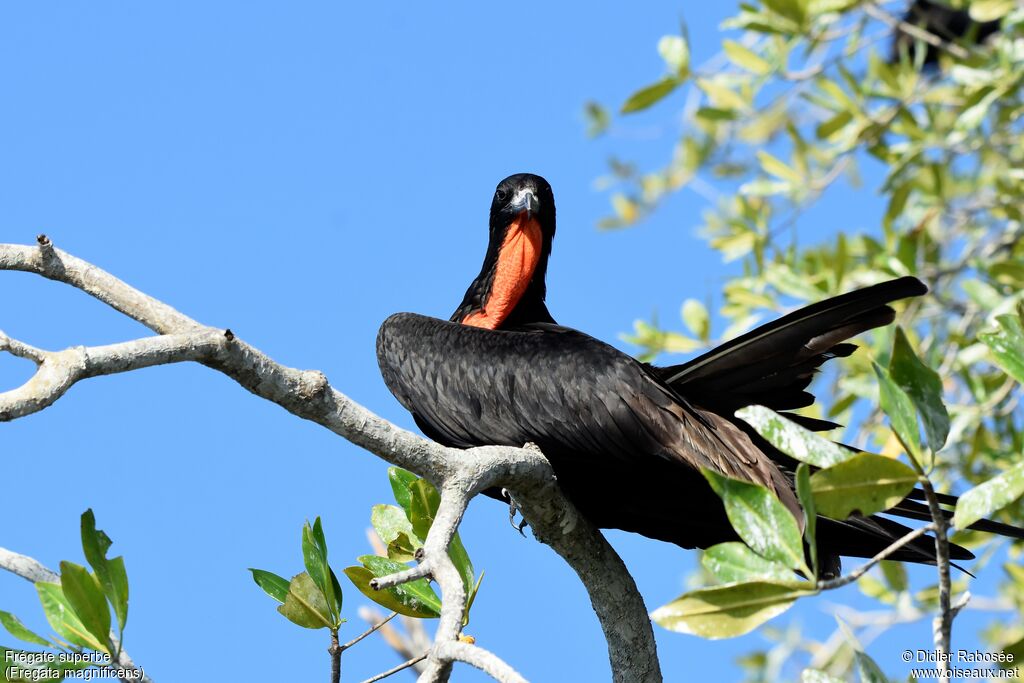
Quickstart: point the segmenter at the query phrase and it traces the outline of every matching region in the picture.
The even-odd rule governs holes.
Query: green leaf
[[[888,680],[876,662],[862,650],[858,648],[854,652],[858,672],[861,683],[888,683]]]
[[[614,193],[611,198],[611,203],[617,217],[622,225],[627,225],[635,222],[639,216],[639,208],[637,202],[633,199],[621,193]]]
[[[683,36],[675,35],[668,35],[660,38],[657,48],[660,55],[672,72],[679,78],[685,78],[689,71],[690,57],[690,50],[687,41]]]
[[[811,559],[812,569],[816,578],[819,573],[819,568],[816,538],[816,531],[817,509],[810,483],[809,466],[805,463],[801,463],[797,469],[795,477],[796,488],[798,499],[805,514],[804,537]]]
[[[776,582],[760,581],[724,585],[690,592],[655,610],[651,616],[654,621],[668,630],[696,635],[710,639],[725,638],[743,635],[789,608],[797,598],[816,593],[804,588],[805,584],[798,582]]]
[[[821,436],[787,419],[783,416],[763,406],[748,406],[736,412],[736,416],[749,424],[763,437],[782,452],[802,462],[821,468],[830,467],[853,457],[857,453]]]
[[[358,559],[366,566],[360,567],[348,567],[343,571],[356,588],[370,599],[385,608],[403,615],[420,618],[435,618],[440,615],[441,601],[425,579],[420,579],[392,588],[388,588],[376,591],[370,586],[370,581],[375,578],[379,578],[410,569],[406,565],[383,558],[372,556],[363,556]]]
[[[904,498],[918,482],[918,475],[907,465],[887,457],[870,453],[860,453],[846,462],[817,472],[810,477],[810,484],[818,514],[835,519],[845,519],[855,512],[866,516],[888,509]]]
[[[284,603],[288,594],[290,583],[287,579],[268,571],[253,568],[249,568],[255,583],[263,589],[265,593],[280,603]]]
[[[799,185],[806,183],[804,177],[794,169],[776,157],[763,150],[758,150],[757,155],[763,170],[767,173],[794,184]]]
[[[342,619],[340,617],[343,605],[343,595],[340,582],[334,570],[330,568],[330,577],[335,599],[335,607],[334,614],[336,615],[339,624],[348,620]]]
[[[334,621],[339,624],[345,620],[340,620],[340,615],[343,603],[343,597],[337,577],[327,561],[327,545],[320,517],[318,516],[315,520],[313,527],[314,536],[318,545],[322,550],[324,561],[328,574],[327,588],[324,592],[329,604]]]
[[[425,539],[434,520],[440,501],[440,495],[434,486],[428,481],[424,479],[418,479],[409,486],[410,497],[410,515],[412,531],[418,539],[421,545]],[[462,577],[467,589],[471,588],[475,579],[472,564],[457,532],[453,537],[449,547],[449,555]]]
[[[472,586],[468,593],[468,597],[463,622],[463,628],[469,624],[469,615],[478,593],[485,573],[483,570],[477,579],[477,580],[474,586]]]
[[[1016,0],[972,0],[969,6],[969,11],[971,19],[978,22],[986,22],[1000,19],[1014,9],[1016,5]]]
[[[441,604],[439,597],[426,579],[421,579],[397,586],[394,590],[411,600],[410,605],[413,609],[425,609],[427,613],[435,611],[440,614]],[[410,569],[406,565],[384,558],[372,555],[363,555],[357,559],[378,578],[387,576]]]
[[[682,319],[692,333],[701,340],[705,342],[709,339],[710,329],[710,317],[706,308],[700,301],[691,298],[686,299],[682,307]]]
[[[760,579],[787,581],[793,580],[793,572],[786,565],[765,559],[740,542],[728,542],[715,545],[705,550],[701,558],[702,566],[723,583],[730,583]]]
[[[106,651],[103,643],[106,639],[106,633],[103,642],[97,640],[81,622],[63,592],[61,584],[44,582],[36,582],[35,584],[44,612],[51,627],[65,640],[73,644],[102,652]]]
[[[906,570],[902,562],[884,560],[879,565],[882,571],[886,584],[891,591],[898,593],[907,590],[909,584]]]
[[[632,94],[623,105],[621,109],[622,114],[631,113],[647,109],[670,94],[680,85],[681,81],[677,77],[671,76],[645,87]]]
[[[743,112],[750,108],[749,102],[742,96],[719,79],[697,79],[697,85],[708,97],[713,108]]]
[[[889,374],[893,381],[902,388],[914,405],[921,418],[929,448],[934,452],[941,450],[944,445],[949,432],[950,422],[948,414],[942,400],[942,382],[937,373],[922,362],[914,352],[902,328],[897,326],[892,356],[889,365]]]
[[[61,586],[65,598],[86,630],[100,643],[105,644],[100,650],[107,652],[106,644],[109,639],[111,620],[110,610],[101,585],[96,576],[80,565],[63,560],[60,564]]]
[[[842,110],[823,123],[819,124],[816,130],[816,136],[820,139],[828,139],[848,125],[852,121],[853,117],[852,113],[848,110]]]
[[[736,112],[732,110],[713,107],[700,107],[694,115],[698,118],[710,122],[731,121],[738,118]]]
[[[883,225],[886,229],[890,229],[894,220],[902,216],[911,192],[914,188],[912,183],[906,182],[901,183],[892,190],[887,210],[883,220]]]
[[[1024,328],[1020,316],[1009,314],[997,316],[998,329],[994,332],[983,332],[978,335],[981,341],[987,345],[995,357],[996,361],[1005,372],[1019,382],[1024,383]]]
[[[123,557],[107,559],[106,554],[112,543],[108,535],[96,528],[95,517],[91,508],[81,515],[80,526],[83,551],[87,561],[93,569],[107,599],[113,608],[117,619],[119,632],[123,632],[127,618],[129,594],[128,582]]]
[[[53,645],[47,640],[28,629],[14,614],[4,611],[0,611],[0,624],[13,636],[24,642],[45,646]]]
[[[994,310],[1004,301],[1004,297],[993,286],[986,282],[975,279],[968,279],[960,284],[967,296],[981,307],[988,310]]]
[[[106,576],[99,576],[105,595],[113,607],[118,622],[119,632],[123,632],[127,619],[129,595],[128,581],[123,556],[118,556],[107,560],[107,571]]]
[[[397,467],[388,467],[388,478],[396,501],[405,511],[407,515],[411,517],[411,496],[409,488],[418,478],[415,474]]]
[[[872,365],[879,382],[880,392],[880,401],[882,409],[889,418],[894,432],[901,442],[911,458],[916,463],[920,463],[921,448],[917,417],[913,402],[906,392],[895,383],[887,370],[872,361]]]
[[[411,498],[409,518],[416,536],[421,540],[425,540],[431,526],[440,503],[440,495],[434,486],[428,481],[424,479],[417,479],[409,488]]]
[[[807,4],[807,0],[764,0],[765,7],[792,21],[799,26],[802,26],[806,18]]]
[[[740,186],[739,191],[742,195],[759,196],[768,196],[790,192],[793,188],[793,184],[789,182],[785,182],[763,178],[757,178]]]
[[[983,122],[990,108],[1004,93],[1003,87],[983,86],[970,95],[965,103],[965,107],[956,122],[956,129],[962,131],[970,131],[979,127]]]
[[[306,521],[303,529],[302,538],[302,549],[305,569],[307,573],[322,594],[328,607],[328,614],[336,620],[339,615],[336,610],[340,602],[340,596],[335,596],[333,587],[330,580],[330,569],[327,556],[327,546],[319,515],[312,526]]]
[[[327,560],[327,546],[325,536],[323,530],[321,518],[317,516],[314,521],[312,528],[313,539],[320,553],[325,561]]]
[[[956,506],[953,521],[955,528],[963,530],[975,522],[996,512],[1024,495],[1024,462],[1021,462],[991,479],[976,486],[960,496]]]
[[[722,46],[725,54],[728,59],[737,66],[758,75],[764,75],[772,72],[772,67],[770,63],[759,55],[737,42],[730,40],[724,40]]]
[[[323,592],[306,572],[295,575],[291,580],[285,601],[277,608],[280,613],[295,624],[310,629],[330,628],[336,625]]]
[[[105,555],[112,543],[108,535],[102,531],[96,529],[95,516],[90,507],[81,515],[80,522],[83,550],[87,561],[95,570],[105,564]]]
[[[762,486],[725,477],[703,467],[702,472],[712,487],[723,501],[730,522],[742,540],[752,549],[766,559],[779,562],[792,569],[805,570],[805,566],[800,532],[796,520],[775,495]]]
[[[420,539],[416,537],[413,527],[407,515],[401,508],[391,505],[382,505],[374,505],[371,512],[371,523],[381,540],[386,544],[390,544],[396,541],[401,535],[405,534],[413,545],[413,550],[422,546]]]
[[[449,556],[459,573],[468,592],[473,588],[475,578],[473,566],[467,551],[457,533],[453,537],[449,547]]]
[[[756,12],[750,4],[741,4],[742,12],[737,16],[722,23],[722,28],[735,28],[764,33],[791,34],[800,30],[800,26],[791,20],[784,17],[766,13]]]
[[[606,109],[597,102],[593,101],[589,101],[585,104],[584,113],[587,123],[587,137],[594,138],[600,136],[606,131],[612,119]]]
[[[387,546],[387,557],[398,562],[409,562],[414,560],[417,549],[422,547],[422,543],[411,532],[400,532]]]

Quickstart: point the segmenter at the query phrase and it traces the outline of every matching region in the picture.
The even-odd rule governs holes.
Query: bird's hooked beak
[[[527,220],[533,218],[534,214],[539,211],[540,205],[538,198],[532,189],[523,189],[518,191],[510,205],[513,212],[517,215],[525,212]]]

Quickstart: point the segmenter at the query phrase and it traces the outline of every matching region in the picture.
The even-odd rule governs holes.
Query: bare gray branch
[[[392,425],[330,386],[322,372],[297,370],[280,365],[227,330],[206,327],[96,267],[58,249],[42,236],[38,247],[0,244],[0,269],[31,272],[79,288],[160,334],[160,336],[94,348],[79,347],[56,352],[42,351],[4,337],[0,339],[0,349],[32,358],[39,364],[36,375],[20,388],[0,394],[0,419],[13,419],[44,409],[65,394],[75,382],[91,377],[182,361],[194,361],[226,374],[252,393],[273,402],[297,416],[321,425],[381,458],[431,480],[441,492],[441,505],[427,541],[422,565],[397,577],[387,577],[391,583],[429,574],[440,585],[443,601],[440,625],[421,681],[446,680],[453,661],[465,661],[504,681],[522,681],[522,677],[493,654],[458,640],[467,593],[446,551],[471,497],[491,486],[512,490],[537,538],[552,547],[572,566],[586,587],[605,634],[614,682],[656,682],[661,680],[652,627],[642,599],[625,565],[600,533],[582,518],[558,489],[549,463],[537,449],[492,446],[463,450],[447,448]]]

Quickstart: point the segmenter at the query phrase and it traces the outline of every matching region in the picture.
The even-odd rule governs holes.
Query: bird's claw
[[[521,535],[525,537],[524,529],[528,524],[524,517],[517,525],[515,519],[516,513],[520,511],[521,509],[511,494],[508,489],[502,488],[501,491],[502,496],[508,499],[509,503],[509,522]]]

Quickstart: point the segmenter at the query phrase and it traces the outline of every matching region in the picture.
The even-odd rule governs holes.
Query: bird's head
[[[481,271],[467,292],[462,304],[452,317],[453,322],[492,329],[530,322],[553,322],[544,305],[545,287],[544,280],[555,229],[555,207],[552,189],[544,178],[527,172],[508,176],[498,184],[491,203],[489,244]]]
[[[549,250],[555,230],[555,207],[552,189],[545,179],[536,175],[525,173],[508,176],[498,184],[491,203],[490,218],[491,240],[503,242],[511,230],[535,232],[540,241],[546,242]]]

